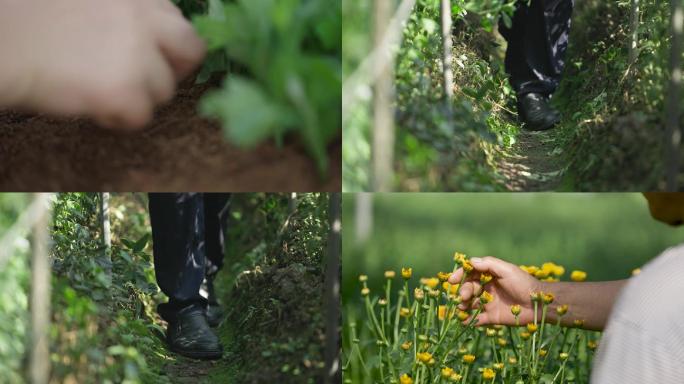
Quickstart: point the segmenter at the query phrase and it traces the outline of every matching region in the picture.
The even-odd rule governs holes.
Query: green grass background
[[[449,271],[453,266],[453,251],[465,252],[468,256],[492,255],[519,264],[540,264],[545,261],[553,261],[566,267],[565,280],[573,268],[588,272],[588,280],[618,279],[628,277],[633,269],[641,266],[667,248],[684,240],[684,228],[674,228],[651,219],[645,198],[640,194],[512,194],[500,193],[416,194],[402,193],[398,194],[374,194],[373,199],[374,226],[369,240],[363,245],[356,244],[354,223],[355,194],[345,194],[343,201],[343,279],[342,293],[344,309],[352,316],[360,302],[358,275],[367,273],[371,290],[377,292],[383,282],[382,272],[389,269],[399,271],[402,266],[412,266],[415,277],[433,275],[440,271]]]

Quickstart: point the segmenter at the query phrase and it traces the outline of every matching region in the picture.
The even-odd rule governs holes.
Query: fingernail
[[[469,260],[473,263],[478,263],[482,262],[482,259],[480,258],[475,257],[477,258],[472,258]]]

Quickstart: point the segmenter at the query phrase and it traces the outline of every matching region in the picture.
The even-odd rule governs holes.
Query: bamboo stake
[[[441,0],[441,18],[442,30],[443,52],[443,75],[444,81],[443,85],[447,104],[453,96],[453,90],[454,86],[453,82],[452,49],[453,49],[452,42],[452,20],[450,0]]]
[[[393,177],[394,128],[392,100],[393,72],[394,54],[382,67],[377,69],[379,74],[374,88],[373,111],[373,141],[372,145],[373,167],[373,190],[383,192],[390,191]],[[381,49],[390,18],[390,0],[374,0],[374,49]]]
[[[43,208],[33,226],[32,240],[31,279],[30,311],[31,317],[31,336],[29,370],[30,384],[48,384],[50,370],[49,347],[50,303],[50,268],[48,256],[49,226],[48,204],[49,200],[49,194],[34,194],[34,200]]]
[[[331,193],[329,196],[329,213],[330,229],[327,247],[326,288],[327,319],[326,338],[326,373],[325,382],[328,384],[341,383],[340,356],[340,319],[341,321],[340,302],[341,246],[341,193]]]
[[[678,187],[679,164],[680,162],[681,129],[679,125],[681,116],[680,104],[681,96],[682,59],[682,36],[684,20],[683,0],[672,0],[671,4],[672,12],[672,40],[670,64],[670,70],[671,76],[666,108],[666,168],[666,187],[667,191],[677,191]]]

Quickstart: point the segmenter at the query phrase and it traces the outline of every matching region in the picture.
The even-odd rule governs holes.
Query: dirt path
[[[551,191],[556,190],[560,187],[562,166],[561,149],[556,146],[556,133],[558,128],[549,131],[539,132],[521,131],[517,137],[518,141],[514,144],[512,149],[500,159],[497,165],[498,170],[505,178],[506,188],[510,191]]]
[[[199,117],[195,111],[197,102],[208,86],[182,87],[173,101],[158,111],[154,120],[145,130],[130,134],[124,134],[100,129],[90,121],[83,119],[58,119],[0,110],[0,188],[4,190],[23,191],[52,190],[123,191],[216,190],[245,191],[332,191],[341,189],[341,139],[329,147],[329,176],[326,180],[319,176],[314,163],[306,154],[300,142],[289,138],[282,149],[270,141],[251,150],[240,149],[224,142],[219,124]]]

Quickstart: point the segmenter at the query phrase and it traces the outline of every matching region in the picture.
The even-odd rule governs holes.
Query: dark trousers
[[[511,85],[517,93],[519,97],[529,93],[540,93],[548,96],[555,91],[560,81],[562,72],[565,65],[564,59],[567,48],[574,0],[531,0],[529,7],[526,0],[519,2],[513,18],[511,28],[506,27],[502,22],[499,27],[500,32],[508,42],[505,63],[506,70],[509,75]]]
[[[149,193],[149,207],[152,230],[155,272],[158,285],[163,293],[169,297],[169,301],[159,305],[158,312],[167,321],[171,321],[179,310],[192,307],[202,310],[207,306],[207,300],[199,294],[200,287],[205,277],[216,273],[223,266],[225,222],[227,217],[229,194],[177,193]]]

